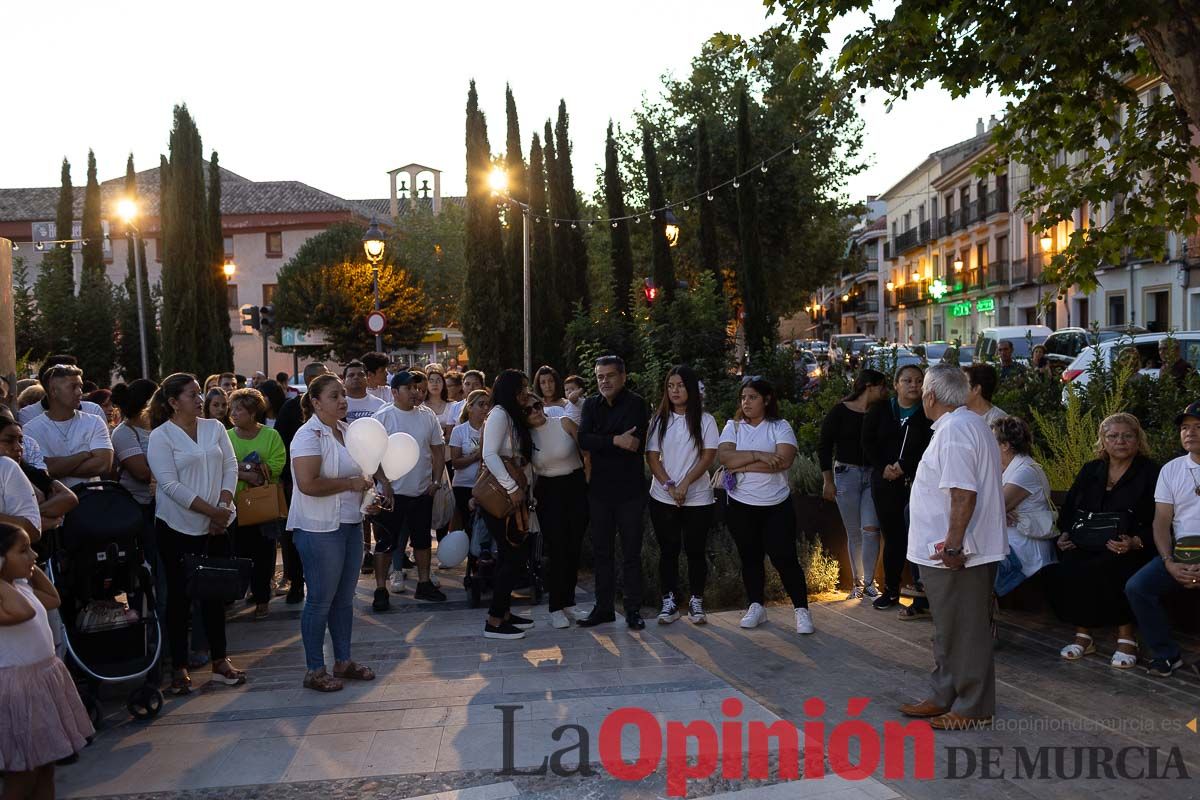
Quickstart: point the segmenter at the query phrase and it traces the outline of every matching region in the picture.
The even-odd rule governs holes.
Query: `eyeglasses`
[[[527,416],[531,415],[536,412],[541,412],[544,407],[543,401],[534,401],[533,403],[522,406],[523,413]]]

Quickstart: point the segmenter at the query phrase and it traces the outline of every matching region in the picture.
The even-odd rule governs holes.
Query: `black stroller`
[[[495,563],[495,546],[481,514],[478,510],[474,513],[470,532],[471,542],[463,584],[468,593],[468,606],[475,609],[481,605],[483,593],[493,590]],[[543,565],[543,538],[540,531],[529,532],[529,557],[522,572],[516,578],[513,589],[531,588],[533,605],[541,604],[544,592]]]
[[[95,725],[99,720],[98,690],[102,684],[139,681],[126,700],[129,713],[136,719],[149,719],[157,715],[163,706],[160,667],[162,632],[156,610],[154,580],[144,552],[145,520],[143,508],[124,487],[113,481],[76,485],[79,506],[65,517],[62,527],[53,534],[49,562],[49,576],[62,598],[61,613],[66,663],[82,681],[81,698]]]

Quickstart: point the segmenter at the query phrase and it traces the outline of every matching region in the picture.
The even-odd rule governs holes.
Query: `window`
[[[938,217],[938,199],[936,196],[930,199],[930,218],[936,221]]]
[[[274,303],[274,298],[277,288],[277,284],[263,284],[262,289],[263,300],[262,305],[268,305]]]
[[[237,308],[240,306],[238,292],[238,288],[236,284],[227,284],[227,308]]]
[[[925,222],[926,207],[924,203],[921,203],[918,208],[918,222],[922,224]]]
[[[903,218],[905,231],[909,231],[912,227],[911,218],[911,211],[905,213]]]
[[[1153,290],[1147,290],[1144,295],[1145,303],[1144,324],[1149,332],[1164,332],[1170,329],[1170,290],[1163,288],[1157,288]]]
[[[1006,236],[997,236],[995,240],[996,244],[996,261],[1007,261],[1009,257],[1009,248],[1008,237]]]
[[[232,235],[223,237],[224,257],[231,260],[234,256],[234,243]]]
[[[980,269],[986,269],[989,263],[988,254],[988,242],[981,242],[976,245],[976,267]]]
[[[1122,292],[1121,294],[1111,294],[1107,297],[1108,307],[1108,325],[1126,325],[1126,318],[1125,297]]]
[[[267,257],[282,257],[283,252],[282,237],[282,233],[277,231],[266,233],[266,253]]]

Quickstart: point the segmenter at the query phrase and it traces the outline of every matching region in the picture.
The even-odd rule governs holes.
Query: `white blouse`
[[[222,491],[234,492],[237,481],[237,460],[225,428],[218,420],[198,419],[196,441],[171,420],[152,430],[147,449],[148,464],[157,482],[155,515],[173,530],[189,535],[200,536],[209,533],[209,517],[188,508],[198,496],[212,505],[218,505]]]
[[[297,483],[294,487],[286,525],[287,530],[303,530],[311,533],[336,531],[341,524],[357,524],[362,522],[363,516],[361,509],[364,492],[351,490],[332,495],[318,497],[304,494]],[[336,439],[331,428],[314,415],[299,428],[290,446],[290,458],[294,461],[297,457],[320,456],[319,478],[334,479],[361,476],[362,470],[354,461],[343,444]],[[344,439],[348,425],[340,420],[338,425]]]

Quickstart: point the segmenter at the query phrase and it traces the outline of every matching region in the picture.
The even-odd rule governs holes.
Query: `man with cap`
[[[382,477],[384,508],[375,519],[376,540],[375,555],[376,588],[373,605],[374,611],[386,611],[390,606],[387,583],[388,571],[394,550],[403,551],[406,542],[411,542],[418,573],[418,582],[414,594],[417,600],[446,601],[446,596],[430,580],[430,570],[432,542],[431,527],[433,500],[443,473],[445,442],[440,422],[432,410],[420,404],[422,373],[405,370],[393,375],[390,382],[393,401],[373,415],[383,424],[389,435],[401,432],[409,434],[417,441],[419,455],[417,463],[409,473],[390,483]],[[398,589],[397,593],[404,590],[401,582]],[[386,532],[381,536],[380,527]]]
[[[1200,589],[1200,400],[1191,404],[1174,419],[1186,454],[1168,462],[1161,468],[1154,494],[1156,508],[1153,526],[1154,542],[1159,556],[1148,563],[1127,581],[1125,591],[1135,615],[1140,633],[1151,652],[1151,660],[1147,670],[1152,677],[1168,677],[1183,666],[1181,647],[1171,636],[1169,619],[1162,603],[1162,596],[1175,591]]]

